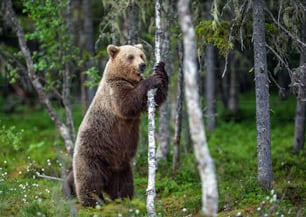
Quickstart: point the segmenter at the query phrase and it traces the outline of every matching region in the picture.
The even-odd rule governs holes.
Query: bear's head
[[[107,51],[110,58],[107,65],[107,69],[108,77],[115,78],[122,78],[129,81],[137,82],[143,79],[143,73],[146,65],[145,64],[146,57],[143,50],[143,46],[140,44],[135,45],[128,45],[120,46],[110,45],[107,47]]]

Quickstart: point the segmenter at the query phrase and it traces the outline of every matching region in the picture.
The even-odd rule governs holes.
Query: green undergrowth
[[[277,96],[271,96],[271,141],[274,179],[273,190],[264,193],[257,185],[256,121],[255,108],[254,94],[249,93],[240,97],[240,112],[235,116],[223,110],[222,106],[218,104],[218,125],[216,131],[207,133],[210,152],[214,159],[218,181],[219,199],[219,216],[306,216],[306,173],[306,163],[305,150],[297,154],[292,149],[295,102],[294,97],[284,101],[279,100]],[[69,216],[76,212],[80,216],[146,216],[147,161],[146,128],[145,116],[142,124],[139,148],[137,156],[134,161],[135,195],[133,200],[108,201],[94,208],[82,208],[75,198],[71,201],[64,200],[61,181],[38,177],[42,174],[60,178],[62,174],[62,167],[69,168],[69,161],[64,146],[47,113],[42,107],[34,108],[22,106],[13,114],[0,113],[0,140],[1,144],[0,159],[0,216]],[[174,172],[171,168],[172,154],[159,163],[156,178],[156,199],[155,204],[157,216],[198,216],[201,209],[201,185],[194,154],[185,150],[190,150],[191,146],[183,131],[182,136],[182,144],[185,148],[181,149],[180,165],[178,170]],[[76,126],[80,123],[82,116],[80,106],[76,105],[73,110]]]

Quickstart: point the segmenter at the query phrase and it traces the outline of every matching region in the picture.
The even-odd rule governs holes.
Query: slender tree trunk
[[[156,156],[157,163],[162,159],[166,158],[169,152],[170,140],[170,127],[169,125],[170,119],[169,102],[170,98],[167,98],[166,102],[161,105],[159,109],[159,132],[158,130],[159,145],[157,149]],[[170,78],[171,73],[171,69],[170,50],[170,31],[167,31],[171,28],[173,17],[173,13],[171,5],[172,0],[167,0],[163,2],[163,9],[162,17],[164,25],[162,32],[162,43],[161,52],[162,58],[165,63],[166,71]]]
[[[197,75],[196,47],[195,42],[195,34],[190,13],[188,0],[179,0],[178,4],[178,8],[180,24],[183,33],[184,45],[184,67],[185,89],[185,94],[189,118],[189,123],[194,150],[202,183],[202,211],[205,216],[217,216],[218,206],[218,198],[217,183],[215,173],[214,163],[209,153],[208,147],[203,121],[198,90]]]
[[[264,0],[253,1],[253,36],[254,58],[255,75],[256,97],[256,115],[257,137],[258,168],[258,182],[262,189],[266,191],[270,190],[272,187],[272,183],[273,179],[272,170],[271,149],[270,144],[270,125],[269,102],[269,86],[267,68],[267,64],[265,42],[265,29],[264,4]]]
[[[180,158],[180,140],[181,136],[182,118],[182,110],[184,97],[183,86],[184,82],[183,69],[183,47],[181,42],[179,42],[178,50],[179,56],[179,66],[178,75],[177,96],[177,100],[175,121],[175,125],[174,140],[173,142],[174,144],[173,152],[172,169],[175,173],[179,166]]]
[[[16,32],[20,48],[25,59],[27,67],[27,75],[39,97],[39,101],[46,106],[49,115],[51,119],[55,124],[61,135],[64,140],[66,147],[67,151],[72,155],[73,151],[73,142],[69,128],[61,121],[56,111],[52,105],[50,100],[48,96],[44,90],[44,88],[40,81],[38,77],[35,73],[33,60],[29,49],[26,43],[25,36],[22,28],[18,21],[17,17],[13,9],[11,0],[6,0],[6,11],[5,18],[7,22],[9,22]]]
[[[220,91],[222,92],[220,92],[222,104],[223,104],[224,108],[228,109],[229,99],[229,73],[225,73],[223,77],[221,75],[220,77],[221,81],[220,82]]]
[[[216,64],[215,49],[213,45],[212,44],[208,44],[205,50],[205,59],[202,64],[207,66],[206,67],[205,89],[206,109],[205,114],[206,118],[207,128],[209,131],[213,131],[216,127]],[[212,19],[211,12],[212,10],[213,0],[211,0],[204,2],[204,1],[200,3],[202,8],[201,13],[201,18],[207,20]]]
[[[149,141],[148,150],[148,178],[147,197],[146,206],[148,217],[152,217],[156,216],[155,209],[155,200],[156,194],[155,187],[156,165],[156,160],[155,129],[155,106],[154,97],[157,89],[152,89],[148,91],[148,128],[149,126],[148,133],[148,143]],[[155,5],[156,30],[155,35],[155,59],[156,63],[160,62],[161,58],[161,36],[160,5],[160,1],[156,0]]]
[[[216,79],[215,74],[215,54],[213,45],[208,45],[206,49],[206,63],[207,67],[206,80],[206,92],[205,90],[206,96],[206,116],[207,128],[209,131],[213,131],[215,129],[216,125],[216,104],[215,83]]]
[[[63,78],[62,100],[64,105],[66,117],[66,124],[69,129],[69,131],[73,141],[75,140],[75,131],[73,119],[72,114],[71,104],[70,97],[71,77],[71,66],[70,62],[66,62],[65,65],[65,69],[63,77]],[[66,15],[66,23],[68,28],[67,35],[72,38],[72,5],[71,0],[69,0],[68,2],[67,0]],[[70,52],[71,54],[71,50],[68,50],[64,52]]]
[[[298,85],[297,86],[297,96],[296,101],[297,99],[296,110],[295,122],[294,141],[294,149],[295,151],[299,151],[303,149],[304,148],[305,138],[305,127],[306,117],[305,119],[306,111],[306,85],[305,87],[306,81],[306,62],[305,60],[304,65],[302,65],[296,70],[295,71],[293,76],[295,81],[293,82]]]
[[[126,27],[128,40],[127,41],[128,44],[137,44],[138,42],[138,7],[136,3],[134,2],[135,3],[131,3],[127,10],[127,18]]]
[[[85,55],[89,57],[85,62],[85,71],[93,66],[93,62],[92,59],[94,55],[94,50],[93,33],[94,35],[92,16],[92,1],[90,0],[84,0],[82,1],[83,19],[83,28],[84,36],[83,47],[84,51],[88,53],[88,55]],[[96,88],[92,87],[86,88],[87,90],[87,95],[84,99],[88,100],[88,103],[92,103],[91,102],[95,94]],[[89,79],[88,78],[87,79],[85,75],[85,80]]]
[[[237,115],[237,114],[239,110],[239,83],[237,73],[236,59],[234,55],[234,51],[230,51],[230,52],[228,55],[230,56],[229,61],[230,61],[229,66],[230,66],[229,71],[230,82],[229,89],[229,93],[228,108],[230,111],[234,116]]]
[[[304,148],[305,140],[305,127],[306,117],[305,119],[306,111],[306,70],[305,72],[306,64],[306,49],[304,46],[300,55],[300,65],[305,67],[300,67],[300,70],[296,72],[300,74],[298,74],[294,77],[299,79],[294,83],[298,83],[298,92],[296,102],[296,110],[295,121],[294,142],[294,149],[295,151],[299,151],[303,149]],[[302,34],[303,42],[306,42],[306,18],[304,18],[304,21],[302,30]]]

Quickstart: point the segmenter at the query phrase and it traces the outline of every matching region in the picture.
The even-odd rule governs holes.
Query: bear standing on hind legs
[[[145,56],[141,43],[133,46],[129,45],[121,46],[108,45],[107,50],[110,59],[106,65],[104,73],[95,96],[80,126],[76,142],[73,159],[73,170],[67,177],[63,187],[67,197],[70,197],[70,193],[75,191],[80,203],[84,206],[94,206],[99,202],[104,201],[103,193],[108,194],[111,199],[122,198],[132,198],[134,192],[131,162],[136,153],[139,133],[140,117],[141,113],[147,111],[147,91],[153,88],[157,89],[155,100],[157,106],[164,102],[167,96],[168,86],[168,76],[164,69],[164,63],[160,62],[155,66],[153,75],[146,79],[142,76],[145,68]]]

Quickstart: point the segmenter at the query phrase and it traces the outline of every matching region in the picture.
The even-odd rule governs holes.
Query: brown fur
[[[168,78],[164,68],[164,63],[159,63],[154,69],[154,73],[150,78],[143,79],[142,74],[144,67],[145,56],[142,49],[142,45],[138,45],[132,46],[128,45],[118,47],[113,45],[109,45],[107,50],[110,57],[105,69],[104,74],[96,94],[80,126],[77,138],[73,160],[73,172],[69,174],[64,187],[64,191],[73,193],[74,181],[76,194],[80,202],[84,206],[94,206],[103,199],[103,192],[108,194],[111,199],[122,198],[132,198],[134,190],[133,183],[133,175],[131,165],[131,161],[136,153],[137,147],[139,126],[140,122],[139,118],[141,113],[147,110],[147,93],[149,89],[157,88],[157,93],[155,99],[158,106],[166,99],[168,87]],[[65,187],[72,190],[65,190]]]

